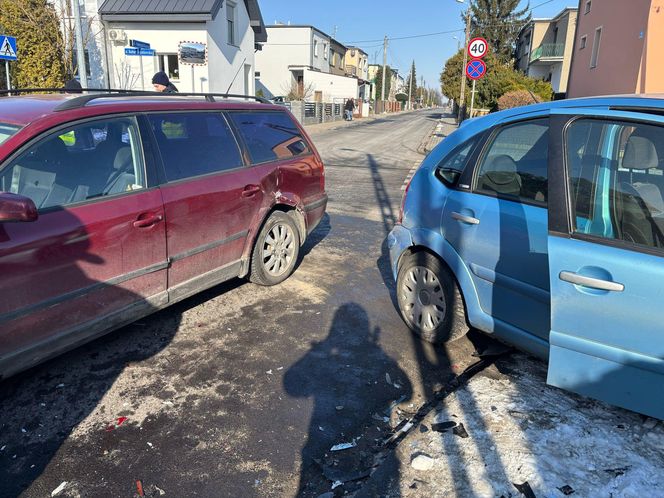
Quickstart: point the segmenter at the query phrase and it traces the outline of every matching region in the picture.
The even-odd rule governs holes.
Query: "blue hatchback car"
[[[664,98],[633,96],[567,100],[522,107],[471,120],[450,135],[423,161],[405,193],[400,220],[388,237],[392,268],[397,282],[397,302],[404,321],[417,334],[431,343],[453,340],[473,327],[548,361],[548,383],[664,420]]]

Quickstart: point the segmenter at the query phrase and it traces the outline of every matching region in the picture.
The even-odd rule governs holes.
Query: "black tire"
[[[252,251],[250,281],[259,285],[268,286],[276,285],[284,281],[293,273],[299,256],[300,240],[298,229],[292,218],[282,211],[275,211],[269,217],[258,235]],[[279,235],[282,231],[290,234],[282,240]],[[268,251],[272,255],[265,255]]]
[[[403,320],[413,332],[425,341],[435,344],[450,342],[464,336],[469,330],[463,299],[455,278],[450,269],[437,258],[426,252],[418,252],[404,257],[399,268],[397,280],[397,299],[399,310]]]

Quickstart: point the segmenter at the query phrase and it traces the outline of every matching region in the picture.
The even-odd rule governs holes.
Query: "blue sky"
[[[336,30],[336,38],[343,43],[358,45],[369,54],[370,63],[382,63],[382,39],[386,34],[389,38],[457,30],[453,33],[390,42],[388,50],[388,64],[399,69],[404,75],[408,72],[412,59],[416,62],[418,79],[424,76],[427,86],[439,88],[438,79],[444,63],[457,49],[456,35],[463,44],[463,24],[459,15],[467,6],[454,0],[418,0],[407,2],[392,0],[371,1],[343,0],[259,0],[265,23],[269,25],[277,21],[299,24],[311,24],[330,35]],[[534,8],[532,17],[553,17],[565,7],[578,5],[577,0],[530,0],[530,6]],[[524,7],[528,2],[522,1]]]

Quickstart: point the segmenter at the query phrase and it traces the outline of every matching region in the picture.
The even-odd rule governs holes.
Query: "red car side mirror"
[[[0,223],[5,222],[31,222],[38,220],[38,212],[35,204],[30,198],[15,194],[3,192],[0,195]]]

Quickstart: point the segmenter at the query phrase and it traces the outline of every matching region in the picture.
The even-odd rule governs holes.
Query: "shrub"
[[[504,110],[536,103],[542,102],[543,100],[540,96],[527,90],[515,90],[507,92],[498,99],[497,104],[498,110]]]

